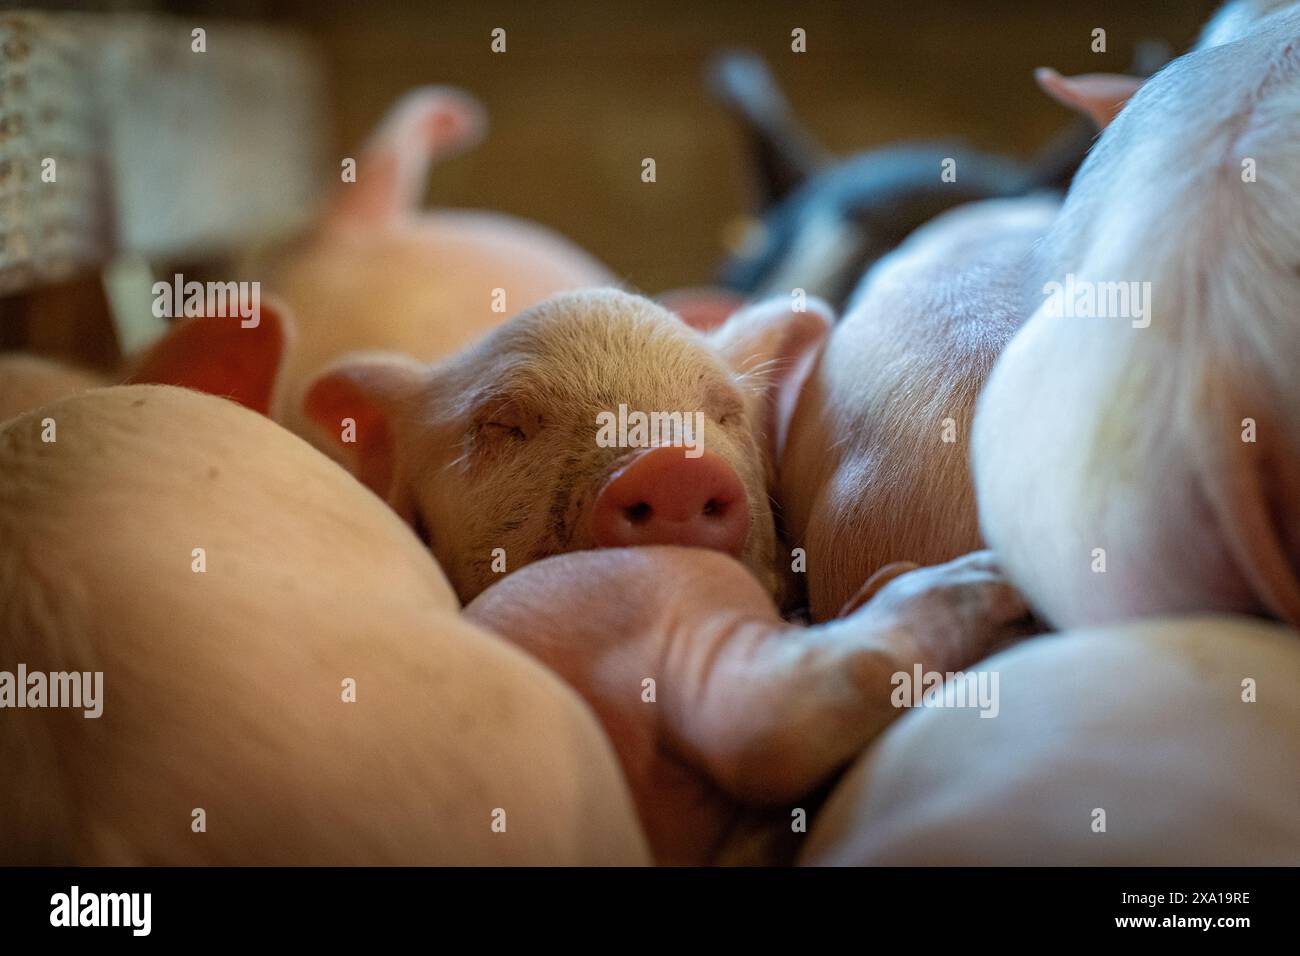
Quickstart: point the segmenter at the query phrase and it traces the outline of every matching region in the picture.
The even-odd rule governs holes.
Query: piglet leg
[[[813,790],[857,754],[902,711],[891,703],[896,673],[959,671],[989,654],[997,646],[1032,629],[1027,605],[996,567],[990,552],[979,552],[942,565],[904,573],[891,580],[861,606],[845,617],[811,628],[783,627],[765,616],[738,615],[730,625],[679,632],[665,649],[665,670],[674,689],[670,725],[674,744],[691,760],[700,762],[722,788],[746,803],[787,802]]]
[[[925,671],[955,671],[977,660],[1011,636],[1022,634],[1029,610],[986,551],[898,576],[847,617],[808,629],[784,623],[766,592],[742,565],[719,552],[673,547],[645,547],[569,553],[529,565],[485,591],[466,610],[466,615],[540,658],[581,692],[596,711],[615,746],[643,810],[671,820],[664,807],[663,780],[690,777],[740,804],[781,803],[810,793],[853,757],[901,711],[891,705],[892,676],[920,664]]]

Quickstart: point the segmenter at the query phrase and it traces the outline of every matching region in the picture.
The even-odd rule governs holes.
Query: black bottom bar
[[[627,941],[718,938],[732,944],[751,936],[770,942],[771,933],[790,932],[809,941],[844,932],[863,946],[884,936],[924,939],[1038,940],[1069,940],[1098,936],[1184,940],[1193,934],[1227,944],[1254,930],[1295,931],[1295,869],[906,869],[768,870],[208,869],[84,869],[0,869],[0,925],[6,942],[33,937],[92,945],[110,941],[225,942],[265,940],[301,943],[362,939],[372,943],[424,938],[437,948],[480,940],[496,944],[516,934],[533,943],[625,931]],[[117,922],[117,926],[71,926],[72,922]],[[604,935],[610,951],[622,945]]]

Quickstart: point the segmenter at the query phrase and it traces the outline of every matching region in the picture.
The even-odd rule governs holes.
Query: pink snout
[[[741,556],[749,531],[750,519],[746,492],[733,468],[719,456],[706,451],[697,458],[686,458],[681,447],[659,447],[639,453],[631,462],[613,475],[598,494],[592,513],[592,532],[599,547],[635,546],[657,544],[703,547]]]

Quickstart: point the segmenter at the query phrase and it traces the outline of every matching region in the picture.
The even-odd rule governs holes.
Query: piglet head
[[[358,477],[391,503],[425,539],[466,602],[504,573],[556,553],[607,546],[680,543],[728,551],[744,562],[773,593],[778,590],[776,531],[768,494],[783,395],[830,328],[824,306],[795,310],[785,301],[749,306],[706,335],[645,298],[612,290],[590,290],[556,296],[522,313],[461,354],[431,367],[397,355],[353,355],[320,375],[305,392],[304,412],[341,449]]]

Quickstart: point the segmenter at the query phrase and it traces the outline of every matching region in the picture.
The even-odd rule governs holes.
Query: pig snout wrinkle
[[[721,457],[709,451],[697,458],[687,458],[680,447],[662,447],[638,453],[630,463],[611,476],[598,495],[593,507],[592,532],[597,546],[608,547],[667,544],[708,548],[740,556],[748,538],[750,518],[746,492],[734,469]]]

